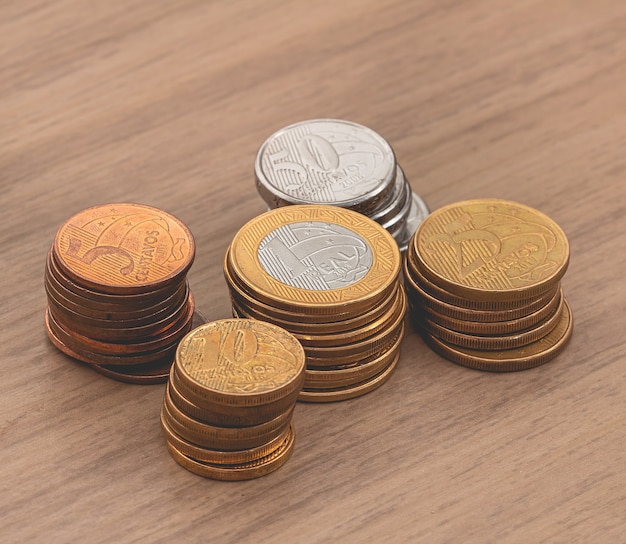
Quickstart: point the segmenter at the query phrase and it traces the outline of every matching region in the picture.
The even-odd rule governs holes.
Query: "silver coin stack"
[[[376,132],[366,127],[350,121],[330,119],[318,119],[301,122],[282,128],[266,139],[259,149],[255,163],[255,178],[258,192],[271,209],[294,204],[322,204],[339,206],[364,214],[384,227],[395,239],[401,251],[406,251],[409,240],[421,222],[430,213],[427,205],[411,188],[401,167],[397,164],[393,150],[386,140]]]

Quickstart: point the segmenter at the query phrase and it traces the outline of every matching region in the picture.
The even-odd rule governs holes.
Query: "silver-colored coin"
[[[292,287],[321,291],[346,287],[360,280],[370,270],[373,260],[373,253],[368,243],[358,234],[340,225],[313,221],[291,223],[277,228],[269,233],[260,243],[258,249],[259,262],[265,271],[277,280]]]
[[[402,210],[407,200],[410,199],[411,188],[406,179],[403,170],[398,164],[396,170],[396,178],[393,191],[385,202],[381,203],[379,208],[370,213],[369,218],[383,225],[399,215]]]
[[[392,149],[385,139],[371,129],[350,121],[327,119],[317,119],[298,123],[284,128],[271,135],[260,147],[255,162],[255,172],[258,192],[271,208],[292,204],[326,204],[339,206],[367,214],[380,206],[394,190],[396,178],[396,160]]]
[[[411,204],[408,216],[405,221],[401,223],[396,231],[389,231],[397,242],[400,250],[402,252],[406,251],[410,238],[424,219],[429,215],[430,211],[428,207],[422,198],[414,192],[412,192]]]

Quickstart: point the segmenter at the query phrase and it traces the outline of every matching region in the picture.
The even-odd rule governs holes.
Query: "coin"
[[[231,481],[251,479],[266,475],[276,470],[285,464],[292,454],[295,440],[295,431],[290,428],[287,438],[278,448],[268,455],[257,460],[246,463],[223,465],[202,462],[184,454],[168,441],[167,446],[173,458],[182,466],[192,472],[205,477],[220,480]]]
[[[283,309],[315,315],[331,315],[337,311],[362,313],[376,305],[395,287],[400,267],[400,254],[393,238],[378,224],[357,213],[331,206],[289,206],[264,213],[249,222],[234,236],[230,252],[232,271],[262,301]]]
[[[70,218],[60,227],[53,245],[55,260],[64,273],[82,286],[113,294],[138,293],[153,291],[184,276],[193,262],[195,249],[193,237],[187,227],[175,217],[161,210],[145,205],[130,203],[118,203],[93,207],[80,212]]]
[[[490,371],[517,371],[532,368],[546,363],[558,355],[565,347],[571,336],[573,328],[573,321],[571,309],[565,300],[561,315],[561,319],[556,328],[540,340],[519,348],[498,351],[476,350],[451,345],[433,336],[427,334],[423,337],[433,350],[455,363],[475,369]]]
[[[468,299],[483,301],[510,301],[525,300],[544,294],[555,286],[566,271],[569,260],[569,246],[566,236],[558,225],[544,214],[527,206],[513,202],[494,199],[481,199],[457,203],[446,206],[429,215],[421,224],[414,236],[414,265],[428,279],[446,291]]]
[[[396,173],[396,163],[393,151],[385,139],[367,127],[348,121],[332,119],[316,119],[293,124],[274,133],[260,146],[255,163],[255,172],[258,191],[271,208],[288,204],[330,204],[340,206],[364,213],[374,208],[393,190]]]

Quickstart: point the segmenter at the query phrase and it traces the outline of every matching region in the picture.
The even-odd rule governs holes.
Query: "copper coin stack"
[[[47,258],[44,282],[47,295],[46,325],[48,336],[55,346],[68,355],[91,366],[95,370],[111,378],[130,383],[161,383],[167,381],[177,344],[191,328],[194,314],[194,300],[185,277],[194,259],[195,247],[193,237],[185,225],[173,216],[161,210],[140,204],[116,203],[89,208],[69,218],[59,229]]]
[[[404,264],[405,283],[414,320],[432,349],[453,362],[473,368],[491,371],[515,371],[534,367],[546,363],[560,353],[571,336],[573,322],[570,308],[564,298],[560,283],[569,263],[569,248],[566,236],[556,223],[538,211],[518,203],[494,199],[482,199],[451,204],[432,213],[421,225],[411,240]]]
[[[298,398],[303,401],[326,402],[347,399],[362,395],[382,385],[390,376],[398,362],[404,330],[403,320],[406,308],[406,299],[399,277],[401,259],[397,244],[384,228],[361,214],[333,206],[313,205],[296,205],[269,211],[245,224],[234,238],[225,256],[224,273],[230,292],[234,315],[274,323],[291,332],[304,346],[307,358],[304,387]]]
[[[205,324],[191,331],[180,343],[167,387],[161,413],[161,424],[171,455],[182,467],[205,477],[221,480],[241,480],[260,477],[281,467],[291,455],[296,437],[291,416],[304,379],[305,355],[301,345],[291,334],[274,325],[253,320],[229,319]]]

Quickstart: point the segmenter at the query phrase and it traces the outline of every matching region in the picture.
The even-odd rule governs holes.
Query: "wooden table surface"
[[[0,159],[2,276],[0,415],[0,541],[5,542],[623,542],[626,534],[626,461],[624,333],[626,242],[626,3],[617,0],[442,1],[203,2],[196,0],[167,2],[62,0],[55,2],[4,0],[0,8]],[[268,135],[291,122],[320,117],[346,118],[373,128],[390,142],[412,185],[432,209],[467,198],[496,197],[519,201],[542,211],[561,224],[571,243],[571,264],[562,284],[575,316],[575,332],[567,349],[555,360],[535,370],[505,374],[484,373],[454,365],[431,352],[413,329],[406,337],[398,370],[384,387],[358,399],[326,405],[297,404],[297,448],[287,465],[267,477],[238,484],[205,480],[180,468],[167,453],[158,418],[164,386],[133,386],[109,380],[65,357],[47,341],[43,321],[46,302],[42,279],[46,253],[60,224],[76,211],[101,203],[131,201],[157,206],[180,217],[195,235],[198,251],[189,278],[199,309],[211,320],[231,315],[222,268],[223,252],[240,226],[266,209],[253,184],[253,162],[257,148]]]

